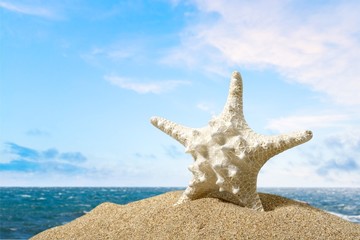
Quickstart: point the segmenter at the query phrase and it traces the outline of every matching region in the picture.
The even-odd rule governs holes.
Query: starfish
[[[272,157],[286,150],[306,142],[312,138],[312,132],[308,130],[295,132],[276,136],[268,136],[256,133],[249,127],[243,115],[242,86],[242,79],[239,72],[233,72],[230,83],[230,87],[227,101],[223,110],[219,116],[213,118],[209,121],[208,125],[202,128],[192,128],[181,125],[160,117],[152,117],[151,122],[153,125],[172,137],[185,146],[185,152],[191,154],[194,159],[194,163],[188,167],[194,176],[185,191],[175,205],[184,203],[193,200],[206,197],[215,197],[245,207],[260,211],[264,211],[261,201],[257,192],[257,177],[260,170],[265,163]]]

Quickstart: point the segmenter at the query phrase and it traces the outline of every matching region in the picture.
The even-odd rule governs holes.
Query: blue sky
[[[0,0],[0,186],[186,186],[192,176],[186,167],[192,163],[191,156],[184,153],[182,145],[152,126],[149,121],[151,116],[161,116],[190,127],[202,127],[215,115],[219,114],[226,100],[231,73],[236,70],[241,72],[244,82],[244,112],[249,125],[259,133],[272,135],[295,130],[311,129],[315,136],[310,142],[276,156],[265,165],[259,174],[258,185],[264,187],[360,187],[360,28],[360,1],[227,1],[193,0],[186,1],[168,0],[148,1],[140,0],[124,1],[46,0]]]

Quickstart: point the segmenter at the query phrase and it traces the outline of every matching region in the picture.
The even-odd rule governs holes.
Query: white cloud
[[[48,8],[38,6],[34,6],[33,4],[29,6],[30,5],[17,4],[11,3],[4,1],[0,1],[0,8],[6,9],[6,10],[15,12],[27,15],[49,18],[54,19],[58,18],[57,14]]]
[[[319,115],[297,116],[291,116],[274,119],[270,120],[265,128],[268,129],[283,132],[302,129],[312,129],[312,130],[320,128],[326,128],[333,127],[344,122],[350,118],[346,115],[336,114],[328,114],[326,115]]]
[[[206,102],[201,102],[197,104],[196,107],[201,110],[205,112],[210,113],[212,115],[216,115],[216,113],[215,109],[214,104]]]
[[[360,134],[359,130],[353,129],[350,131],[344,131],[330,135],[326,137],[312,148],[303,152],[303,155],[308,159],[308,163],[310,163],[314,169],[317,175],[327,180],[339,184],[359,186],[360,182],[360,175],[358,174],[360,169],[360,156],[359,152],[360,142]]]
[[[115,60],[119,60],[128,59],[137,55],[140,47],[136,48],[132,46],[123,44],[126,47],[112,46],[103,48],[97,47],[92,48],[89,52],[81,55],[84,59],[90,62],[94,62],[96,59],[104,57],[110,59]]]
[[[215,72],[221,73],[228,67],[239,66],[253,68],[273,68],[290,80],[308,85],[315,90],[326,93],[335,102],[348,105],[360,104],[360,51],[360,16],[358,12],[360,5],[360,1],[336,1],[322,4],[309,3],[305,6],[296,1],[228,1],[194,0],[194,4],[198,7],[198,22],[190,26],[183,32],[182,47],[172,50],[166,61],[180,61],[192,67],[198,67]]]
[[[124,89],[132,90],[138,93],[142,94],[149,93],[153,93],[157,94],[165,92],[170,91],[181,85],[187,84],[191,83],[187,81],[173,80],[164,81],[152,82],[141,83],[139,82],[135,82],[130,79],[124,78],[117,76],[105,76],[104,78],[112,84]]]

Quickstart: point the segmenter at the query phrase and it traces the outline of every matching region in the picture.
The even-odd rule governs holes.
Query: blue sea
[[[85,214],[101,203],[106,202],[111,202],[120,204],[124,204],[164,193],[169,191],[180,190],[184,188],[119,188],[115,187],[95,188],[89,188],[85,187],[73,188],[60,187],[56,188],[26,188],[2,187],[0,190],[0,239],[27,239],[42,231],[52,227],[62,225],[71,221]],[[304,201],[315,207],[319,208],[343,218],[349,221],[360,224],[360,188],[260,188],[259,192],[271,193],[293,199]]]

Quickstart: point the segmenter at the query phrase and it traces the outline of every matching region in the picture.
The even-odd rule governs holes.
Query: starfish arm
[[[168,120],[164,118],[158,117],[152,117],[150,121],[156,127],[162,131],[175,139],[182,144],[182,145],[187,146],[187,142],[193,131],[193,129],[183,126]]]
[[[221,116],[222,119],[237,123],[243,125],[243,127],[247,127],[247,126],[243,113],[243,87],[242,78],[239,72],[235,71],[234,71],[231,78],[229,91],[227,100],[222,113]]]
[[[311,131],[307,130],[305,131],[299,131],[288,134],[284,134],[277,136],[270,137],[270,139],[269,143],[273,149],[273,151],[271,151],[271,155],[274,156],[286,150],[309,141],[312,137],[313,135]]]

